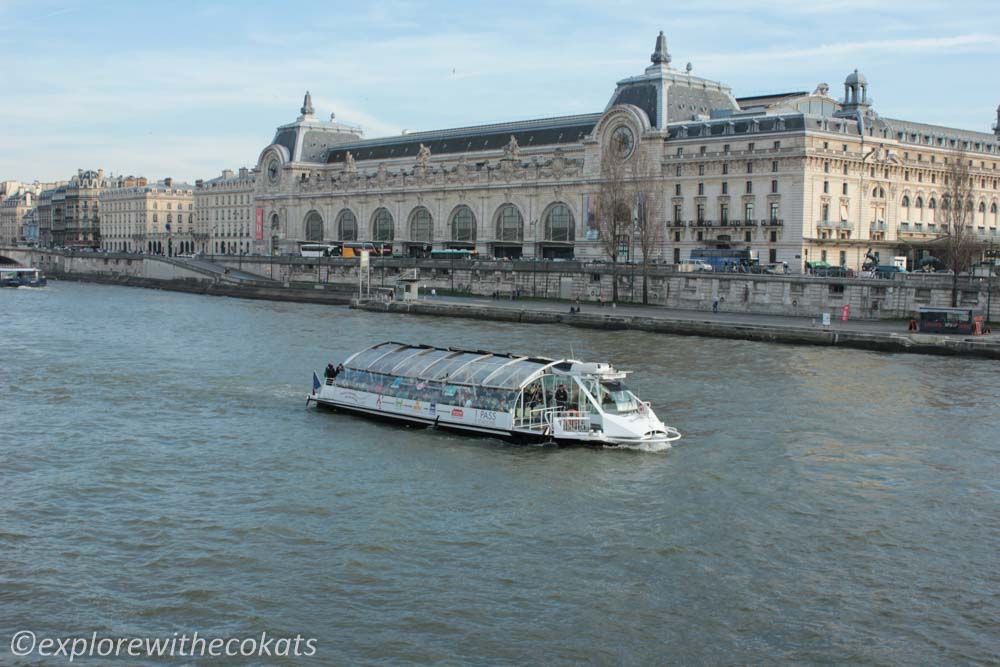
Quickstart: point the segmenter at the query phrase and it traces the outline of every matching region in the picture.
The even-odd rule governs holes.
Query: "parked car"
[[[789,269],[786,262],[768,263],[763,269],[764,273],[780,275],[784,275],[789,273]]]
[[[893,265],[880,265],[875,269],[874,274],[875,278],[882,279],[894,279],[898,275],[905,275],[907,272],[905,268]]]
[[[849,268],[841,266],[829,266],[827,267],[819,267],[814,270],[813,275],[820,277],[843,278],[849,278],[854,277],[854,272]]]
[[[684,260],[677,264],[677,268],[678,272],[709,272],[713,271],[713,267],[709,263],[699,260]]]

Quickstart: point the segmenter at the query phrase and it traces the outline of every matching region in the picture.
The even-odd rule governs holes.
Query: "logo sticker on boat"
[[[464,414],[462,410],[458,408],[453,408],[451,411],[451,415],[454,417],[459,417],[459,418],[463,417],[463,413]]]

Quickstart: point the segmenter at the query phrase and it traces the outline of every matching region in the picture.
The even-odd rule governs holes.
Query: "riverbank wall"
[[[351,290],[338,285],[320,289],[306,287],[258,286],[218,282],[189,278],[161,279],[122,275],[87,274],[55,272],[49,275],[53,279],[164,290],[206,295],[277,301],[284,301],[333,305],[347,305],[356,294],[356,287]]]
[[[387,302],[354,300],[351,307],[372,312],[444,317],[454,317],[531,324],[565,325],[574,327],[618,331],[632,330],[686,336],[699,336],[800,345],[835,346],[875,351],[961,356],[972,356],[1000,360],[1000,340],[993,337],[969,337],[903,333],[822,327],[791,326],[700,319],[695,312],[688,318],[584,312],[572,314],[543,309],[500,307],[477,304],[462,304],[445,301],[395,301]]]
[[[26,265],[38,267],[51,279],[108,284],[174,291],[215,296],[337,305],[346,305],[357,292],[357,286],[340,283],[319,283],[303,281],[274,282],[262,276],[257,279],[242,271],[239,278],[220,271],[213,271],[173,258],[149,257],[121,254],[85,253],[67,253],[33,250],[11,252],[0,250],[0,254]]]
[[[515,292],[523,297],[611,303],[616,282],[619,303],[642,303],[645,288],[647,303],[674,309],[710,311],[716,305],[726,312],[813,318],[827,311],[837,317],[846,305],[851,319],[874,320],[908,318],[922,306],[943,307],[952,304],[952,278],[941,274],[910,274],[889,280],[820,277],[800,274],[781,275],[728,273],[680,273],[675,265],[651,264],[645,277],[640,265],[557,261],[499,261],[397,257],[372,259],[369,275],[373,287],[392,288],[400,279],[418,280],[422,291],[476,296],[509,295]],[[278,281],[333,283],[358,286],[358,260],[345,258],[243,257],[212,256],[210,260],[234,269],[238,267]],[[992,306],[990,321],[1000,320],[1000,280],[993,279],[992,290],[988,280],[962,277],[957,285],[958,304],[983,311]]]
[[[680,273],[674,265],[651,264],[644,278],[641,266],[573,261],[499,261],[394,257],[373,259],[365,277],[372,287],[389,290],[402,280],[417,281],[423,294],[431,293],[482,296],[518,294],[523,297],[610,304],[617,283],[618,304],[642,302],[644,289],[647,303],[672,309],[797,317],[819,317],[826,312],[836,319],[846,309],[851,320],[903,319],[911,317],[922,306],[951,306],[953,287],[951,277],[934,274],[912,274],[887,280],[787,275],[724,273]],[[342,303],[358,292],[359,259],[351,258],[255,257],[212,256],[199,260],[113,253],[88,253],[0,247],[0,261],[6,256],[24,265],[37,266],[53,277],[101,281],[113,276],[116,281],[137,278],[160,281],[147,285],[162,288],[186,287],[191,280],[214,284],[212,289],[233,296]],[[1000,281],[963,277],[956,287],[959,305],[991,312],[990,321],[1000,320]],[[223,268],[245,277],[238,280],[222,273]],[[198,264],[214,266],[215,272],[199,268]],[[304,296],[303,291],[315,290],[313,297]]]

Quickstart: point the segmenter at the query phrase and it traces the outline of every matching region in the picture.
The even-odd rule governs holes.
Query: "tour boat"
[[[667,449],[682,434],[660,421],[647,402],[640,400],[624,383],[627,373],[603,363],[586,363],[571,359],[554,359],[390,342],[383,342],[356,353],[336,368],[329,364],[323,382],[314,372],[312,393],[306,403],[426,427],[431,426],[525,442],[549,442],[631,447],[655,450]]]
[[[0,287],[41,287],[47,284],[44,274],[38,269],[34,268],[12,267],[0,267]]]

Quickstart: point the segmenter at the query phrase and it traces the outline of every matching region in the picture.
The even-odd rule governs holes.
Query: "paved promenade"
[[[614,307],[609,305],[581,304],[581,312],[570,314],[570,303],[540,300],[495,300],[491,298],[440,296],[400,302],[370,301],[354,302],[355,307],[371,311],[415,315],[470,318],[533,324],[549,324],[610,330],[636,330],[677,335],[714,337],[791,344],[847,347],[877,351],[984,357],[990,359],[1000,359],[1000,335],[983,336],[924,334],[907,331],[907,321],[840,320],[831,318],[830,326],[823,326],[820,317],[795,317],[727,312],[690,311],[653,306],[629,305]]]
[[[896,320],[889,321],[850,319],[846,322],[840,321],[840,312],[831,312],[831,325],[823,328],[820,316],[808,317],[727,312],[721,303],[718,314],[710,311],[676,309],[652,305],[619,305],[612,307],[609,303],[602,306],[587,302],[581,302],[581,314],[598,315],[610,315],[653,318],[676,321],[726,323],[793,328],[812,328],[843,331],[891,333],[907,333],[907,322]],[[568,314],[571,303],[530,299],[514,301],[507,299],[494,300],[488,297],[439,297],[425,299],[432,303],[453,303],[457,305],[473,305],[516,310],[532,310]]]

